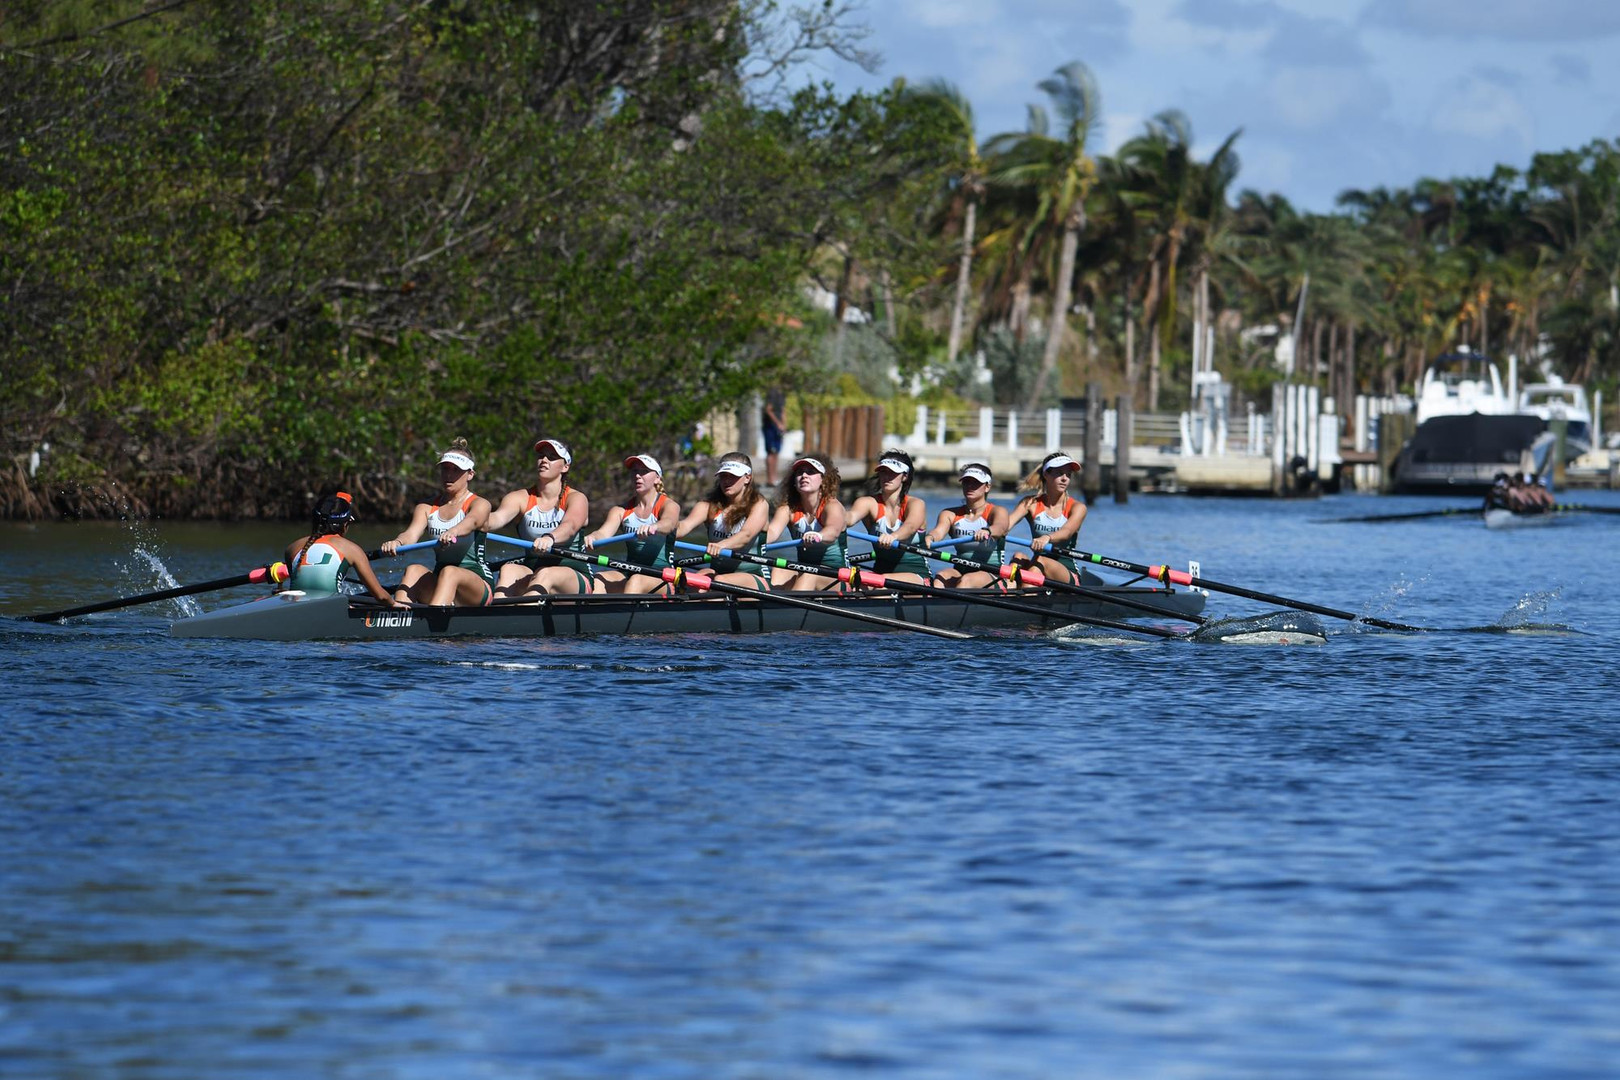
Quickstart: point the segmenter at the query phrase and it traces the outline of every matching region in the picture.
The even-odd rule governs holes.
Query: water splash
[[[1359,609],[1360,617],[1348,623],[1349,631],[1355,633],[1382,632],[1380,628],[1368,624],[1363,620],[1369,617],[1381,619],[1390,622],[1405,622],[1398,615],[1398,611],[1403,607],[1407,599],[1428,583],[1430,575],[1424,574],[1414,579],[1409,578],[1403,573],[1380,594],[1366,598]]]
[[[150,528],[137,521],[126,521],[126,529],[131,535],[131,562],[114,561],[129,591],[137,593],[178,587],[182,584],[176,579],[161,557],[158,538]],[[202,614],[202,608],[191,597],[179,597],[171,601],[184,618]]]
[[[1313,615],[1289,611],[1242,618],[1224,618],[1202,625],[1189,636],[1191,640],[1208,643],[1288,645],[1325,645],[1327,633],[1323,623]]]

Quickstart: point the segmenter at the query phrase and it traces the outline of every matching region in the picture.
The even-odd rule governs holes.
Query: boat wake
[[[1277,612],[1264,615],[1241,618],[1223,618],[1203,625],[1188,636],[1192,641],[1230,644],[1263,645],[1321,645],[1326,643],[1327,632],[1320,620],[1310,614],[1298,612]]]

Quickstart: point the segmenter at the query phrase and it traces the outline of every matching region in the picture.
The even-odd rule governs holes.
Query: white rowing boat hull
[[[1546,511],[1530,514],[1521,514],[1505,508],[1495,507],[1484,511],[1484,522],[1488,529],[1503,529],[1545,526],[1555,520],[1555,514]]]
[[[1143,618],[1143,611],[1068,594],[1023,589],[1005,596],[1052,612],[1050,618],[997,608],[963,599],[875,592],[841,596],[816,594],[812,599],[831,610],[817,611],[747,598],[682,595],[674,597],[598,595],[549,597],[542,603],[474,607],[389,609],[368,598],[284,593],[172,623],[171,636],[295,641],[327,639],[374,640],[468,636],[499,637],[539,637],[592,635],[870,631],[885,628],[835,614],[839,609],[950,629],[1049,629],[1069,623],[1064,614],[1115,619]],[[1171,615],[1200,613],[1206,599],[1197,591],[1115,586],[1096,590],[1154,606]]]

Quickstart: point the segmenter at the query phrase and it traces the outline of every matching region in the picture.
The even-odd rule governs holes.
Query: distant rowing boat
[[[390,609],[367,597],[313,596],[287,592],[175,622],[170,627],[171,636],[295,641],[330,639],[371,640],[455,637],[536,637],[641,634],[819,632],[874,629],[833,613],[783,606],[751,598],[685,595],[671,597],[612,595],[551,596],[541,602],[474,607]],[[882,591],[841,595],[814,593],[790,594],[834,609],[875,615],[949,629],[1047,629],[1066,624],[1063,614],[1115,619],[1142,618],[1141,611],[1096,600],[1032,589],[998,594],[1052,612],[1051,618],[1000,609],[965,598],[918,597]],[[1198,591],[1136,586],[1103,586],[1096,591],[1156,606],[1168,615],[1195,615],[1202,611],[1206,597]]]

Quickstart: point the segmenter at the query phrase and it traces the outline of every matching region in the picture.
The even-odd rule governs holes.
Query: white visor
[[[632,467],[639,463],[647,469],[659,476],[663,476],[661,467],[657,460],[646,454],[638,454],[625,459],[624,464],[627,468]]]
[[[904,462],[894,458],[883,458],[876,464],[876,470],[886,470],[897,475],[908,475],[911,471],[911,467]]]
[[[797,459],[793,462],[790,471],[798,470],[800,466],[807,466],[819,473],[825,475],[827,470],[825,465],[817,459],[806,457]]]
[[[750,465],[740,461],[733,460],[720,463],[716,470],[716,475],[731,475],[741,477],[751,476],[753,471]]]
[[[473,458],[463,452],[452,450],[444,453],[439,459],[440,463],[450,463],[465,471],[472,471],[475,467]]]
[[[1069,456],[1060,454],[1045,463],[1042,468],[1043,473],[1060,470],[1072,472],[1080,468],[1079,463]]]
[[[982,466],[976,465],[971,465],[964,468],[959,475],[962,480],[974,480],[984,484],[992,483],[992,477],[988,470]]]
[[[555,456],[559,458],[567,465],[571,465],[572,457],[570,450],[563,442],[553,439],[540,439],[534,445],[534,450],[537,454],[544,447],[549,447]]]

